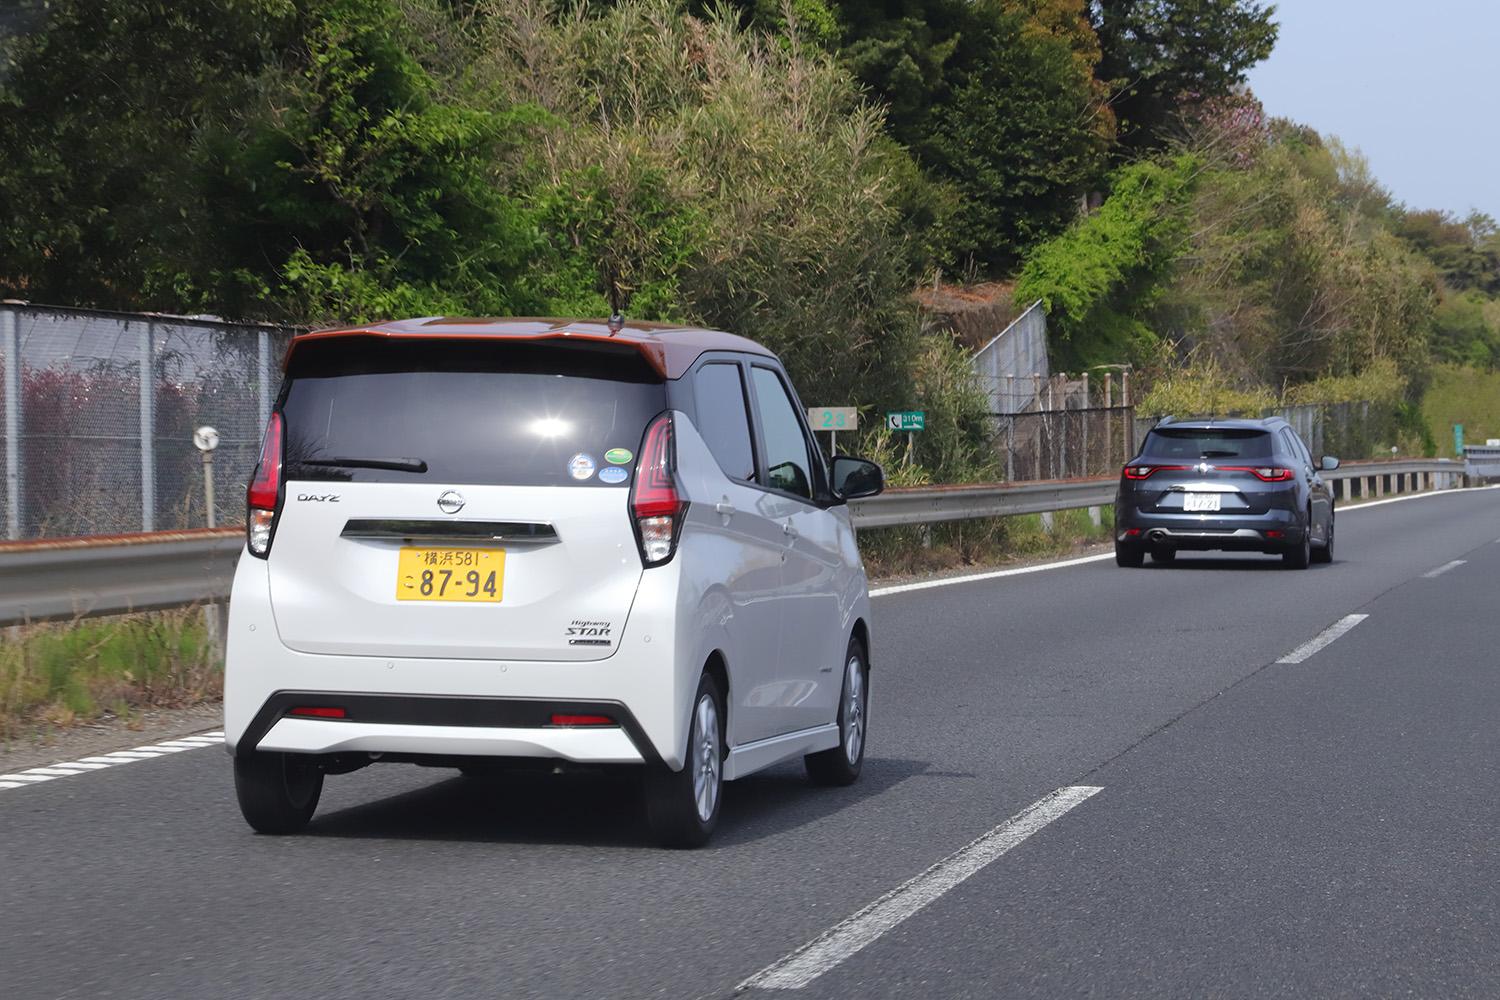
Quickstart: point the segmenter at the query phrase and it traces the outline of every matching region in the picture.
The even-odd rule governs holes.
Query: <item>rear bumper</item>
[[[1292,510],[1273,509],[1264,514],[1215,517],[1196,514],[1174,514],[1144,513],[1134,508],[1122,508],[1116,514],[1116,538],[1120,543],[1188,550],[1217,550],[1277,552],[1302,542],[1305,528]]]
[[[435,758],[540,758],[591,764],[656,762],[677,770],[683,764],[691,698],[710,648],[694,617],[677,614],[675,568],[670,564],[645,574],[613,656],[597,661],[545,661],[361,656],[301,652],[282,644],[270,600],[265,560],[241,558],[237,569],[228,620],[224,704],[225,747],[237,755],[263,750],[316,754],[379,754]],[[550,727],[553,712],[609,715],[619,727]],[[297,705],[334,706],[348,710],[345,719],[287,718],[288,709]]]
[[[259,750],[314,754],[361,752],[381,754],[414,754],[435,756],[522,757],[554,758],[579,763],[614,764],[642,764],[644,759],[622,728],[534,729],[390,724],[293,718],[280,718],[257,744]]]

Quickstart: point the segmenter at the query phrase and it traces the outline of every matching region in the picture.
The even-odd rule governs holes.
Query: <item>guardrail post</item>
[[[6,537],[13,540],[20,538],[20,519],[22,482],[20,464],[21,385],[22,363],[19,350],[18,315],[14,306],[0,307],[0,350],[3,354],[4,374],[4,401],[6,456],[5,460],[6,494]]]
[[[1049,511],[1040,513],[1041,525],[1045,533],[1049,535],[1053,534],[1055,529],[1054,513]]]
[[[1088,508],[1088,514],[1092,525],[1096,528],[1102,527],[1102,512],[1100,507],[1096,506],[1092,506]]]
[[[1371,477],[1374,495],[1378,498],[1384,496],[1384,477],[1377,474]]]
[[[155,412],[154,345],[155,323],[149,320],[145,323],[140,342],[139,367],[139,405],[141,496],[141,522],[143,531],[154,531],[155,491],[154,420]]]

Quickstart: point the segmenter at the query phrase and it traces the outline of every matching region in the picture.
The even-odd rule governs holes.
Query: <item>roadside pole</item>
[[[193,443],[201,453],[204,481],[204,494],[206,514],[206,526],[211,529],[216,528],[215,484],[214,480],[213,457],[219,441],[219,435],[215,428],[208,426],[201,426],[194,431]],[[203,607],[205,631],[209,642],[217,651],[222,659],[225,651],[224,605],[211,601]]]

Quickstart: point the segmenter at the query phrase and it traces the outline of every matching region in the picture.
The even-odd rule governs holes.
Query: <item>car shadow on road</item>
[[[656,844],[646,822],[639,773],[625,770],[550,774],[500,772],[488,775],[443,777],[444,771],[434,771],[434,781],[424,787],[316,816],[305,835],[335,838],[427,840],[447,842],[563,844],[598,847],[641,848]],[[817,821],[884,792],[930,769],[926,762],[887,758],[868,758],[860,782],[845,788],[817,787],[807,780],[799,763],[783,765],[726,785],[720,825],[707,850],[737,846],[772,837]]]
[[[1180,570],[1246,571],[1287,571],[1283,562],[1278,556],[1260,556],[1233,558],[1180,555],[1170,563],[1153,563],[1148,559],[1142,569],[1164,572]],[[1332,564],[1314,564],[1307,568],[1313,570],[1328,569]]]

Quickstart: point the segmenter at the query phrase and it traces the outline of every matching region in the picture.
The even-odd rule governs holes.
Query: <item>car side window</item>
[[[739,365],[734,363],[710,363],[704,365],[694,377],[694,397],[697,428],[723,471],[732,480],[750,481],[755,479],[755,465],[746,397]]]
[[[790,397],[779,376],[769,368],[753,367],[752,371],[759,419],[765,448],[766,480],[764,484],[770,488],[797,495],[812,500],[812,466],[808,445]]]
[[[1287,443],[1291,455],[1299,459],[1305,465],[1311,465],[1310,453],[1295,433],[1291,429],[1283,428],[1282,434]]]

